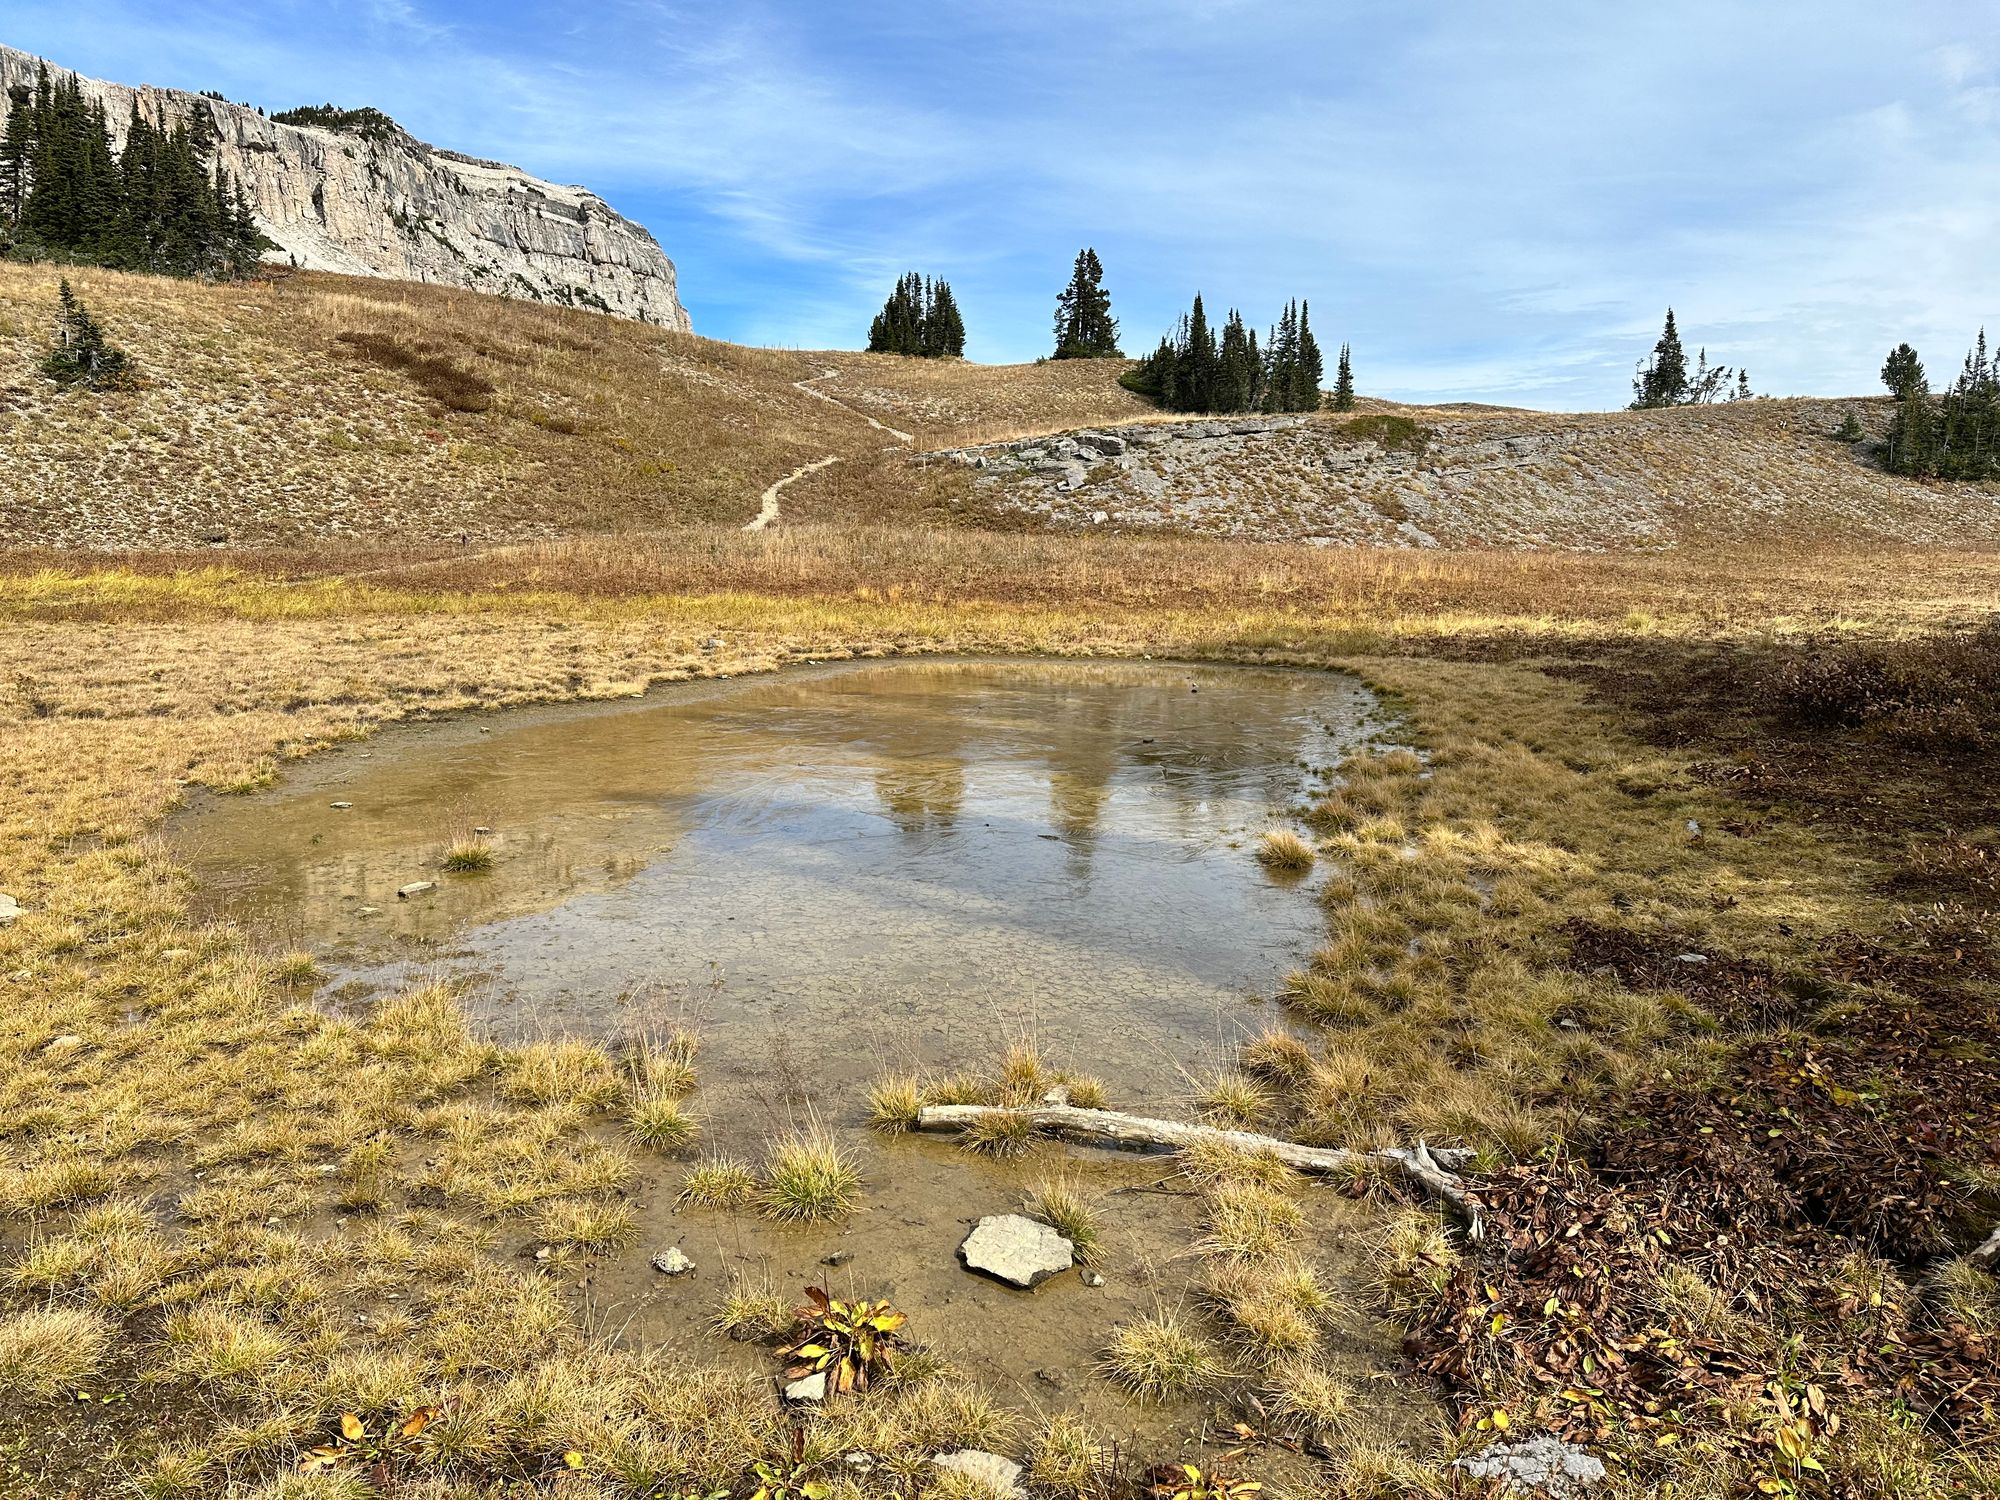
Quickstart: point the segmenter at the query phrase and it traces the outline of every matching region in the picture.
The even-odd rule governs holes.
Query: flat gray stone
[[[1507,1492],[1527,1496],[1547,1495],[1553,1500],[1576,1500],[1607,1477],[1605,1465],[1584,1449],[1549,1435],[1544,1435],[1512,1443],[1498,1444],[1455,1460],[1452,1465],[1479,1480],[1498,1481]]]
[[[0,928],[10,927],[17,920],[21,912],[21,908],[16,898],[0,892]]]
[[[934,1456],[930,1462],[941,1470],[961,1474],[981,1485],[997,1496],[1021,1496],[1025,1494],[1019,1483],[1022,1472],[1021,1465],[1003,1457],[983,1450],[966,1449]]]
[[[696,1267],[692,1259],[676,1246],[670,1248],[652,1257],[651,1264],[656,1271],[671,1277],[685,1276],[694,1272]]]
[[[398,899],[406,899],[435,889],[435,882],[426,880],[408,883],[398,889],[397,893]]]
[[[967,1268],[1017,1287],[1029,1290],[1074,1265],[1074,1245],[1048,1225],[1016,1213],[982,1217],[958,1249],[959,1257]]]

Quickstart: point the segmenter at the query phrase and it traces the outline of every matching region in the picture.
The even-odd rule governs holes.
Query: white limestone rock
[[[1053,1276],[1070,1269],[1074,1262],[1074,1245],[1046,1224],[1016,1213],[983,1217],[959,1247],[958,1255],[967,1268],[1020,1288],[1032,1289]]]

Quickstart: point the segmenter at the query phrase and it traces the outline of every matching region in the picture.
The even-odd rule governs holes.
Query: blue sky
[[[1671,301],[1687,337],[1776,395],[1871,391],[1885,349],[1908,337],[1936,373],[1952,368],[1982,321],[2000,327],[2000,0],[1693,0],[1636,6],[1581,0],[1483,4],[1470,0],[897,0],[573,1],[477,0],[8,0],[0,40],[97,76],[219,91],[272,108],[325,100],[382,107],[424,139],[592,187],[653,231],[676,263],[698,332],[752,343],[853,348],[900,270],[916,267],[951,279],[967,317],[971,358],[1015,361],[1046,352],[1053,300],[1080,245],[1098,248],[1129,353],[1149,349],[1194,291],[1267,324],[1288,295],[1309,297],[1322,343],[1351,340],[1363,392],[1403,399],[1487,400],[1559,408],[1618,406]]]

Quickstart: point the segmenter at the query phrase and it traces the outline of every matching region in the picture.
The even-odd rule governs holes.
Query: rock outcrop
[[[434,148],[395,127],[365,134],[274,122],[248,107],[181,91],[79,79],[86,98],[102,101],[118,148],[135,104],[147,116],[175,123],[205,113],[215,130],[217,163],[243,184],[264,233],[279,246],[268,258],[308,269],[443,284],[600,311],[687,331],[691,323],[678,298],[675,268],[649,233],[582,187],[552,185],[513,167]],[[34,83],[41,60],[0,46],[0,122],[9,110],[8,90]]]

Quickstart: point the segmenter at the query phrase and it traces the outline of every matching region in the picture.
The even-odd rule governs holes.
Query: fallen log
[[[917,1119],[918,1130],[963,1130],[986,1116],[1022,1116],[1038,1131],[1130,1149],[1161,1147],[1177,1149],[1208,1142],[1270,1156],[1300,1171],[1321,1174],[1347,1173],[1364,1166],[1389,1165],[1461,1211],[1477,1227],[1479,1219],[1455,1170],[1475,1155],[1469,1150],[1443,1148],[1433,1151],[1420,1142],[1415,1148],[1392,1148],[1377,1152],[1315,1147],[1255,1133],[1052,1103],[1017,1108],[981,1105],[937,1105],[921,1107]]]

